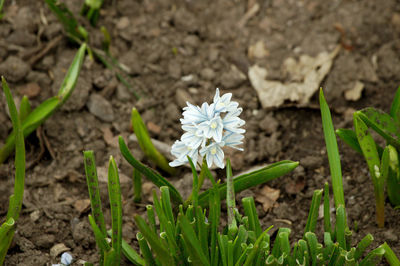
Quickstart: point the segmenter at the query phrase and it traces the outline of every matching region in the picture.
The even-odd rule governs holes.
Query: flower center
[[[211,154],[214,155],[216,154],[217,150],[214,146],[211,150]]]
[[[210,126],[213,130],[214,129],[217,128],[217,123],[216,122],[212,122]]]

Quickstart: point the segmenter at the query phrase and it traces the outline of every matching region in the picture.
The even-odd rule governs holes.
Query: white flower
[[[203,131],[204,136],[209,139],[212,138],[217,142],[219,142],[222,140],[222,136],[223,130],[224,129],[222,120],[220,116],[216,116],[210,120],[206,121],[203,122],[198,125],[198,128]]]
[[[235,110],[238,106],[239,105],[238,103],[233,101],[231,102],[232,93],[227,93],[223,95],[220,97],[219,93],[219,89],[217,87],[216,92],[216,93],[213,100],[215,105],[215,108],[216,112],[224,112],[228,111],[229,112]]]
[[[218,167],[222,169],[223,167],[224,169],[224,160],[223,162],[224,157],[224,153],[221,146],[225,146],[223,142],[218,143],[214,142],[203,148],[199,151],[201,156],[206,156],[206,161],[209,168],[211,167],[213,163]]]
[[[188,106],[183,108],[184,112],[182,113],[184,117],[184,118],[180,120],[183,125],[188,124],[198,124],[208,120],[214,117],[215,109],[214,104],[209,105],[208,103],[203,103],[201,107],[193,105],[188,102],[187,103]]]
[[[222,142],[223,140],[225,146],[228,146],[238,150],[243,151],[243,148],[237,147],[237,145],[239,145],[243,143],[242,140],[244,137],[243,135],[237,133],[231,132],[227,132],[222,139]]]
[[[246,131],[243,129],[239,127],[243,126],[245,123],[246,122],[238,117],[241,113],[242,112],[242,108],[238,108],[234,111],[230,112],[228,112],[222,120],[224,129],[228,131],[240,134],[242,134]]]
[[[195,165],[199,161],[199,156],[204,157],[209,168],[214,164],[219,168],[224,168],[224,153],[221,147],[228,146],[240,150],[244,150],[237,145],[242,144],[244,129],[242,127],[246,122],[238,117],[242,111],[237,102],[231,101],[232,94],[228,93],[221,96],[217,88],[213,104],[204,103],[199,107],[187,102],[187,107],[183,107],[183,117],[181,120],[182,128],[185,132],[180,139],[172,145],[171,153],[177,158],[169,164],[174,167],[188,163],[188,157],[190,157]]]
[[[200,145],[204,146],[206,138],[205,138],[202,130],[198,128],[194,125],[183,125],[181,128],[187,132],[183,134],[181,138],[182,142],[194,149],[197,149]]]
[[[171,151],[171,153],[178,158],[168,164],[172,167],[174,167],[179,166],[188,163],[188,161],[187,156],[189,156],[192,160],[194,164],[196,164],[198,157],[198,150],[194,149],[187,145],[183,142],[179,140],[177,140],[173,145]]]

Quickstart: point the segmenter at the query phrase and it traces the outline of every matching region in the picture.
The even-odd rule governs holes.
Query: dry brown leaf
[[[79,199],[81,200],[76,200],[76,201],[73,205],[76,210],[80,213],[82,213],[88,210],[89,210],[90,206],[90,199]]]
[[[255,197],[255,200],[263,205],[263,210],[266,212],[270,209],[279,205],[276,202],[280,195],[280,191],[281,190],[272,188],[266,185],[262,187]]]
[[[250,67],[248,73],[249,79],[252,85],[257,92],[258,96],[263,108],[278,107],[283,104],[285,100],[289,100],[293,102],[297,102],[301,105],[307,104],[312,96],[319,88],[322,81],[329,72],[333,63],[333,61],[340,49],[338,46],[332,53],[322,52],[315,57],[311,57],[307,55],[302,55],[298,61],[292,58],[286,59],[283,66],[285,72],[289,77],[292,82],[284,83],[277,81],[267,79],[267,69],[255,65]]]

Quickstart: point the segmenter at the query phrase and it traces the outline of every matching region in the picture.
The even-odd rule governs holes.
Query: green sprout
[[[67,101],[74,89],[78,78],[85,55],[86,44],[82,44],[82,45],[75,56],[62,83],[57,95],[46,100],[37,107],[31,111],[30,103],[26,97],[22,99],[20,108],[21,128],[24,137],[28,136],[42,124],[59,108]],[[0,163],[4,162],[14,150],[16,142],[16,134],[14,129],[6,140],[4,145],[0,149]]]
[[[91,26],[95,26],[99,17],[100,13],[100,9],[104,1],[105,0],[85,0],[81,10],[81,15],[86,17],[90,22],[93,25]]]
[[[89,39],[89,33],[87,29],[78,22],[73,13],[69,10],[65,4],[57,0],[44,0],[49,8],[55,15],[64,27],[65,33],[70,41],[76,44],[88,43]],[[87,49],[91,59],[96,58],[108,69],[112,71],[120,81],[122,83],[132,92],[137,99],[139,99],[139,95],[134,91],[132,85],[128,82],[127,67],[119,63],[118,60],[111,55],[109,47],[111,42],[111,38],[109,33],[103,25],[100,30],[103,34],[104,39],[103,43],[104,49],[98,49],[88,44]],[[86,0],[82,8],[82,15],[86,15],[93,26],[96,24],[101,6],[103,4],[103,0]]]
[[[389,114],[377,109],[370,107],[354,112],[354,130],[346,129],[339,129],[335,132],[341,139],[357,152],[364,156],[373,182],[376,206],[376,220],[379,227],[384,227],[384,222],[385,182],[388,196],[390,203],[395,207],[400,206],[400,174],[398,153],[400,148],[400,87],[399,87],[394,98]],[[384,149],[376,143],[369,130],[372,130],[379,134],[386,142],[386,146]]]
[[[15,137],[15,171],[14,192],[10,197],[8,210],[5,222],[0,227],[0,265],[3,265],[4,260],[14,235],[18,218],[22,207],[23,196],[24,192],[25,170],[25,148],[22,124],[13,97],[4,77],[2,77],[2,85],[6,98],[7,104],[9,109]]]

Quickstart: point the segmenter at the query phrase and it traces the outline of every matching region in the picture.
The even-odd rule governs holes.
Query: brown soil
[[[120,135],[127,139],[130,134],[130,109],[135,106],[139,109],[145,122],[150,124],[152,137],[170,145],[181,135],[179,120],[185,100],[198,104],[204,101],[210,101],[217,86],[224,92],[231,92],[244,110],[242,118],[246,120],[246,152],[231,154],[235,173],[254,166],[286,159],[300,161],[301,165],[293,173],[269,183],[270,187],[280,190],[280,196],[274,208],[265,212],[260,204],[258,210],[265,229],[272,224],[292,228],[292,240],[302,236],[313,191],[323,187],[324,182],[330,180],[329,171],[317,97],[313,97],[310,104],[302,108],[291,105],[271,110],[262,109],[256,93],[247,78],[248,67],[257,64],[268,69],[270,78],[284,81],[286,77],[280,68],[284,59],[305,54],[313,56],[324,51],[331,51],[340,43],[342,48],[323,84],[328,102],[332,108],[335,127],[352,127],[352,111],[367,106],[373,106],[388,111],[395,91],[400,82],[400,5],[396,0],[334,1],[285,1],[281,0],[261,1],[233,1],[229,0],[207,1],[142,1],[122,0],[106,1],[97,26],[105,25],[112,37],[111,53],[129,67],[133,90],[142,96],[139,101],[100,63],[86,60],[75,91],[63,108],[59,110],[35,133],[26,140],[28,170],[27,171],[24,204],[15,237],[6,259],[6,265],[42,265],[59,262],[59,258],[51,257],[50,250],[55,244],[62,243],[69,248],[74,258],[94,262],[98,261],[94,239],[87,218],[90,211],[87,207],[88,196],[83,167],[82,150],[95,150],[97,165],[104,170],[110,155],[115,157],[121,173],[124,204],[123,237],[134,246],[136,229],[133,219],[133,214],[144,213],[144,205],[149,203],[151,184],[144,184],[144,204],[134,204],[132,199],[131,168],[120,156],[114,137]],[[55,94],[77,48],[64,37],[61,25],[43,1],[6,1],[5,16],[0,23],[0,74],[5,75],[18,100],[24,92],[29,94],[33,107]],[[364,159],[339,141],[339,147],[342,158],[343,178],[347,210],[351,227],[358,223],[358,231],[354,233],[356,241],[369,233],[373,234],[375,247],[385,241],[400,255],[400,213],[386,203],[386,228],[380,229],[376,227],[373,188]],[[13,185],[13,158],[0,166],[0,217],[4,217]],[[365,87],[361,98],[355,102],[345,101],[344,92],[352,88],[357,80],[362,81]],[[259,41],[263,41],[269,54],[263,58],[256,59],[248,57],[248,48]],[[170,177],[185,194],[189,191],[187,169],[182,169],[177,177]],[[0,139],[4,140],[11,129],[11,124],[5,111],[0,111]],[[39,60],[32,60],[39,50],[57,38],[61,40]],[[249,7],[256,2],[260,10],[239,27]],[[91,28],[91,40],[94,46],[101,47],[101,33]],[[137,158],[147,163],[139,148],[130,141],[130,147]],[[82,1],[73,0],[67,3],[73,12],[79,12]],[[236,195],[238,200],[247,195],[256,195],[262,186]],[[101,186],[104,206],[108,209],[106,184],[102,181]],[[0,110],[5,110],[5,98],[0,94]],[[41,157],[40,142],[48,142]],[[100,119],[92,113],[103,112]],[[217,171],[218,176],[224,176],[224,172]]]

